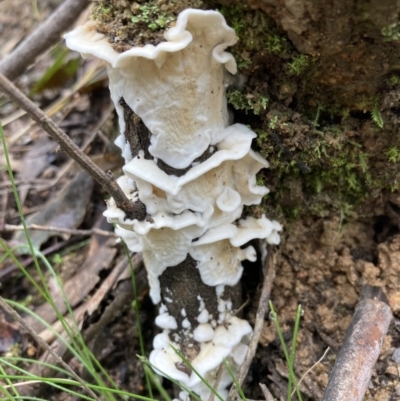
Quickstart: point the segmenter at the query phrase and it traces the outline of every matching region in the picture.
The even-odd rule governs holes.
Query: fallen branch
[[[51,15],[9,55],[5,59],[0,62],[0,73],[7,77],[8,79],[13,80],[22,74],[30,65],[34,63],[37,57],[59,41],[61,34],[73,24],[81,13],[89,4],[89,0],[65,0]]]
[[[138,218],[140,220],[144,220],[143,211],[143,205],[139,202],[134,203],[130,200],[127,197],[116,182],[110,171],[106,173],[102,170],[85,154],[81,150],[69,137],[66,133],[62,130],[50,119],[45,115],[41,109],[28,98],[11,82],[7,79],[4,75],[0,74],[0,88],[14,101],[23,109],[59,144],[61,148],[87,172],[113,197],[117,207],[125,212],[127,218],[132,219]]]
[[[263,327],[266,313],[268,309],[268,305],[273,282],[275,275],[275,269],[274,256],[271,245],[267,245],[267,250],[268,252],[264,269],[264,280],[255,322],[254,331],[244,361],[239,370],[237,377],[237,381],[240,386],[242,385],[247,374],[252,361],[255,355],[259,340]],[[233,384],[228,395],[228,400],[232,401],[238,399],[238,393],[235,384]]]
[[[113,232],[102,230],[97,228],[93,228],[89,230],[73,229],[59,227],[47,226],[43,226],[35,224],[31,224],[26,226],[27,230],[47,231],[56,232],[61,234],[78,235],[85,236],[98,235],[107,237],[111,237],[118,238],[118,236]],[[25,226],[19,225],[13,225],[5,224],[1,229],[1,231],[6,232],[23,231]]]
[[[379,287],[364,286],[361,296],[351,323],[346,335],[343,345],[338,355],[327,386],[322,401],[341,401],[346,400],[359,401],[363,400],[366,391],[371,377],[374,366],[379,356],[380,350],[392,318],[392,313],[386,297]]]

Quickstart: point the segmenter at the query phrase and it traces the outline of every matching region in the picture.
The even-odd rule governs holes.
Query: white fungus
[[[196,327],[196,328],[193,333],[194,335],[194,340],[201,343],[210,341],[212,340],[214,335],[214,331],[211,325],[207,323],[203,323]]]
[[[150,218],[141,221],[128,219],[111,198],[105,215],[109,222],[116,225],[116,233],[122,237],[131,251],[143,253],[150,286],[150,295],[155,305],[161,302],[160,276],[166,269],[178,265],[190,255],[196,262],[202,282],[216,289],[218,316],[210,316],[200,293],[197,298],[199,304],[197,320],[199,324],[193,331],[185,310],[180,310],[183,319],[180,335],[174,331],[179,329],[176,319],[168,313],[168,307],[162,304],[155,323],[164,331],[155,337],[149,360],[156,372],[167,375],[196,393],[204,400],[209,400],[210,391],[195,373],[188,374],[177,368],[182,362],[174,349],[180,350],[179,342],[183,335],[196,341],[201,351],[190,362],[200,375],[212,382],[220,368],[220,378],[216,389],[223,399],[227,396],[227,387],[232,381],[230,374],[222,364],[225,357],[235,372],[243,360],[252,329],[247,321],[233,315],[232,300],[223,298],[225,286],[233,286],[241,279],[243,260],[256,261],[256,253],[253,247],[244,245],[255,238],[264,239],[271,244],[279,244],[281,225],[265,217],[240,219],[245,205],[257,205],[270,190],[256,184],[256,174],[260,169],[268,167],[267,161],[250,148],[256,134],[242,124],[230,125],[225,92],[229,80],[228,73],[236,74],[236,63],[233,56],[224,49],[236,43],[237,37],[219,12],[188,9],[179,14],[176,25],[164,33],[166,41],[154,46],[134,47],[124,53],[117,53],[103,34],[97,33],[95,22],[91,21],[64,36],[69,47],[86,55],[92,55],[106,61],[110,80],[110,91],[118,114],[121,134],[116,141],[125,159],[124,175],[117,180],[122,190],[132,202],[142,201]],[[149,150],[152,159],[146,159],[142,150],[134,156],[125,135],[126,125],[121,99],[140,118],[151,133]],[[158,166],[159,160],[176,170],[190,167],[183,176],[169,175]],[[194,161],[208,149],[213,154],[203,162]],[[188,392],[180,392],[181,401],[188,399]],[[165,302],[172,303],[173,298],[164,296]]]
[[[200,313],[197,318],[197,321],[200,323],[207,323],[209,319],[209,311],[208,313],[207,309],[203,309]]]
[[[186,318],[182,321],[182,327],[185,329],[187,329],[191,327],[191,325],[190,321]]]
[[[167,313],[164,313],[157,316],[155,322],[157,326],[163,329],[168,330],[174,330],[178,328],[177,322],[176,322],[175,318]]]

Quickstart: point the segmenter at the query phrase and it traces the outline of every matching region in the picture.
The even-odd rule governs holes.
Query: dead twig
[[[380,287],[364,286],[359,302],[349,328],[346,334],[343,345],[339,352],[323,397],[321,401],[339,401],[346,400],[359,401],[363,400],[366,391],[371,377],[374,366],[378,358],[382,344],[392,318],[392,313],[387,300]]]
[[[261,383],[259,383],[259,385],[262,391],[266,401],[276,401],[276,400],[270,392],[266,385]]]
[[[72,238],[68,240],[56,243],[40,252],[45,256],[47,256],[50,254],[66,247],[74,242]],[[20,267],[14,263],[10,265],[3,267],[0,271],[0,282],[4,282],[11,274],[20,269]],[[29,266],[35,260],[31,255],[24,260],[19,262],[25,268]]]
[[[29,36],[8,56],[4,60],[0,62],[0,73],[7,77],[8,79],[13,80],[22,74],[30,65],[34,63],[37,57],[59,41],[61,34],[73,24],[81,13],[89,4],[89,0],[66,0]]]
[[[325,351],[321,358],[315,363],[304,373],[299,381],[298,380],[297,386],[300,387],[300,385],[309,373],[319,364],[320,364],[325,357],[328,353],[330,349],[330,347],[328,347]],[[291,396],[293,397],[296,392],[296,388],[294,389],[293,390]]]
[[[118,236],[113,232],[102,230],[97,228],[93,228],[89,230],[72,229],[59,227],[47,226],[43,226],[35,224],[31,224],[26,226],[27,230],[47,231],[56,232],[62,234],[89,236],[93,235],[93,234],[107,237],[111,237],[118,238]],[[6,232],[23,231],[25,226],[19,225],[13,225],[5,224],[1,229],[1,231]]]
[[[65,368],[72,376],[76,380],[80,383],[90,396],[99,401],[101,400],[98,397],[86,384],[75,372],[68,364],[64,362],[62,358],[56,354],[54,350],[44,341],[41,338],[36,332],[27,325],[22,317],[11,307],[7,303],[0,295],[0,306],[16,321],[33,337],[34,337],[41,347],[47,351],[51,355],[55,358],[55,363],[59,364]]]
[[[52,137],[69,156],[73,159],[89,174],[113,197],[117,207],[124,211],[128,219],[136,219],[143,220],[145,216],[144,205],[140,202],[133,203],[125,194],[119,186],[110,171],[106,173],[99,168],[87,155],[83,153],[77,145],[71,140],[67,134],[63,131],[50,119],[45,115],[41,109],[37,106],[28,98],[14,85],[4,75],[0,74],[0,88],[6,93],[23,109]]]
[[[267,250],[268,252],[264,269],[264,280],[255,322],[254,331],[244,361],[239,370],[237,377],[237,382],[242,385],[247,374],[251,363],[254,358],[264,323],[265,315],[268,309],[268,304],[272,287],[272,285],[275,275],[275,268],[274,257],[271,245],[267,245]],[[228,395],[228,400],[234,400],[239,398],[235,384],[233,384]]]

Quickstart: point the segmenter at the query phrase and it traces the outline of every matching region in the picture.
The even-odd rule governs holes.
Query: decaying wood
[[[13,80],[23,73],[30,65],[34,63],[37,57],[59,41],[61,34],[75,22],[79,15],[89,4],[89,0],[66,0],[50,15],[44,23],[43,23],[29,36],[8,56],[0,62],[0,73],[7,77],[8,79]]]
[[[342,401],[346,400],[359,401],[363,400],[366,391],[371,377],[374,366],[379,356],[380,350],[392,318],[392,313],[385,295],[379,287],[364,286],[361,296],[351,323],[346,335],[343,345],[339,353],[331,374],[329,382],[324,394],[322,401]]]
[[[196,262],[189,254],[184,261],[175,266],[169,267],[159,276],[161,291],[162,302],[168,306],[168,313],[176,319],[178,327],[182,328],[183,319],[187,319],[194,328],[198,325],[197,319],[199,312],[200,297],[210,315],[218,317],[218,298],[214,287],[206,285],[202,280]],[[200,350],[199,344],[191,338],[185,335],[181,335],[180,345],[182,353],[190,361],[194,359]],[[240,284],[235,286],[225,286],[224,292],[222,296],[223,299],[232,299],[232,310],[240,308],[241,302],[241,290]],[[186,311],[186,317],[181,314],[182,309]],[[182,370],[187,367],[182,363]],[[170,303],[165,299],[172,300]],[[181,334],[178,329],[178,334]]]

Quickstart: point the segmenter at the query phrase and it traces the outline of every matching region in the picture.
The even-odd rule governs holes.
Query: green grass
[[[269,301],[270,311],[270,319],[274,322],[280,342],[281,346],[283,350],[288,368],[289,377],[288,381],[288,385],[287,400],[291,401],[293,396],[292,389],[294,388],[297,395],[299,401],[302,401],[302,397],[299,389],[297,384],[298,382],[294,372],[295,357],[296,345],[299,327],[300,320],[302,313],[302,308],[300,304],[297,309],[295,324],[291,345],[290,352],[289,352],[284,339],[282,331],[280,327],[277,314],[275,310],[271,301]]]

